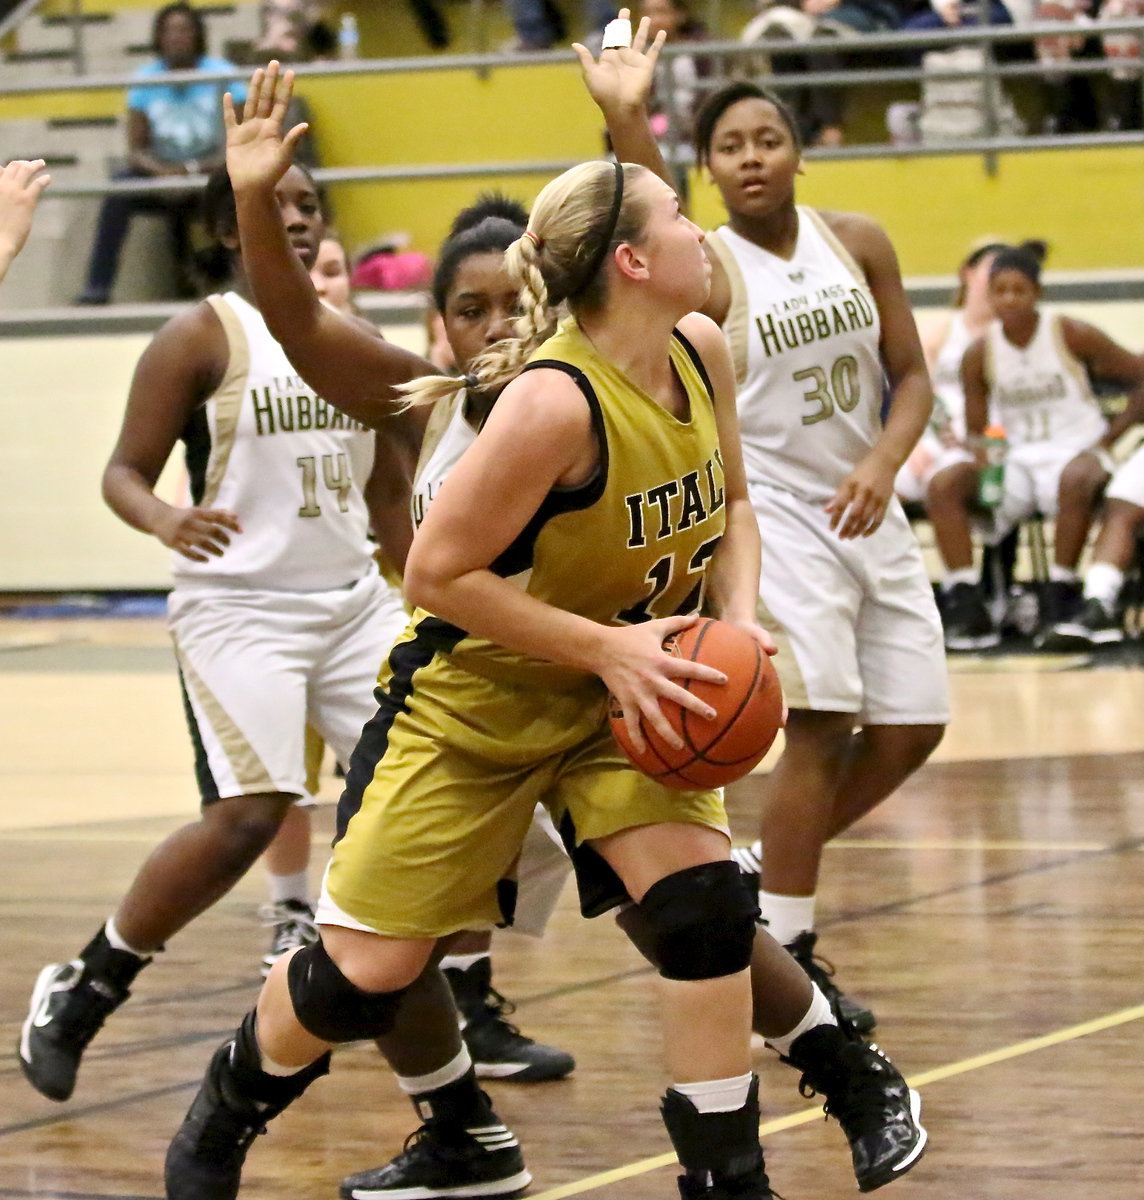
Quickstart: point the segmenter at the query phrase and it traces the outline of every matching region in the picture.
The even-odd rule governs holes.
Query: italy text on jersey
[[[705,521],[724,506],[724,489],[716,482],[716,467],[721,480],[723,471],[721,454],[716,450],[712,458],[707,461],[702,472],[693,471],[643,491],[624,496],[629,518],[628,548],[647,546],[649,535],[660,541],[679,531],[689,529]],[[672,499],[681,497],[677,515],[672,512]]]

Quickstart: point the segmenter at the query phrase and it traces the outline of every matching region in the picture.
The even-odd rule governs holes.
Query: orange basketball
[[[671,747],[645,722],[640,723],[648,748],[640,755],[631,744],[619,705],[612,699],[609,713],[613,734],[624,753],[639,770],[667,786],[681,790],[701,790],[722,786],[742,778],[762,759],[773,742],[782,723],[783,701],[779,680],[770,659],[749,634],[727,623],[704,618],[688,629],[668,639],[663,645],[670,653],[717,668],[728,677],[723,686],[690,679],[677,681],[716,710],[716,717],[709,721],[671,701],[661,700],[662,711],[685,744],[678,750]]]

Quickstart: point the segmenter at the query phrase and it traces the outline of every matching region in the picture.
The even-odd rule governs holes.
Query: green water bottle
[[[1004,493],[1005,460],[1007,452],[1007,441],[1004,429],[999,425],[994,424],[986,428],[982,440],[985,462],[979,474],[978,500],[981,506],[988,508],[995,508],[1001,503]]]

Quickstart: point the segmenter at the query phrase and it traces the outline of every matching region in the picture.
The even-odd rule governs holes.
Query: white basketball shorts
[[[858,724],[946,724],[949,719],[948,685],[941,623],[918,545],[898,500],[892,500],[882,525],[871,537],[842,541],[832,529],[821,502],[808,501],[781,490],[753,484],[749,494],[758,519],[762,542],[759,620],[778,642],[779,653],[774,660],[789,707],[854,714]]]
[[[1141,445],[1116,471],[1106,491],[1106,498],[1125,501],[1144,509],[1144,445]]]
[[[1052,519],[1058,512],[1060,477],[1065,468],[1075,457],[1089,449],[1091,445],[1066,442],[1032,442],[1011,447],[1005,461],[1003,499],[993,512],[991,526],[985,536],[988,542],[1000,541],[1022,522],[1039,513]]]
[[[895,493],[903,503],[924,503],[931,481],[939,472],[956,463],[974,461],[972,454],[961,445],[947,446],[932,431],[927,431],[919,441],[913,452],[899,471],[895,481]]]
[[[302,795],[306,792],[305,729],[308,724],[327,741],[340,762],[347,763],[363,726],[375,711],[373,691],[381,663],[408,620],[400,594],[374,573],[349,586],[322,592],[259,591],[221,588],[175,588],[168,600],[168,623],[177,653],[202,802],[263,792]]]

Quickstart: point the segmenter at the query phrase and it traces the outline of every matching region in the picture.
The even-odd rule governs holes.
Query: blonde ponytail
[[[534,351],[555,332],[558,304],[564,301],[573,313],[598,310],[606,298],[607,274],[605,267],[608,250],[619,243],[637,241],[648,216],[647,205],[628,186],[645,168],[594,161],[570,169],[549,183],[535,200],[527,231],[505,251],[505,267],[511,280],[519,284],[522,315],[514,325],[515,336],[499,341],[472,361],[466,377],[426,376],[401,386],[411,405],[430,404],[466,388],[494,395],[518,374]]]

